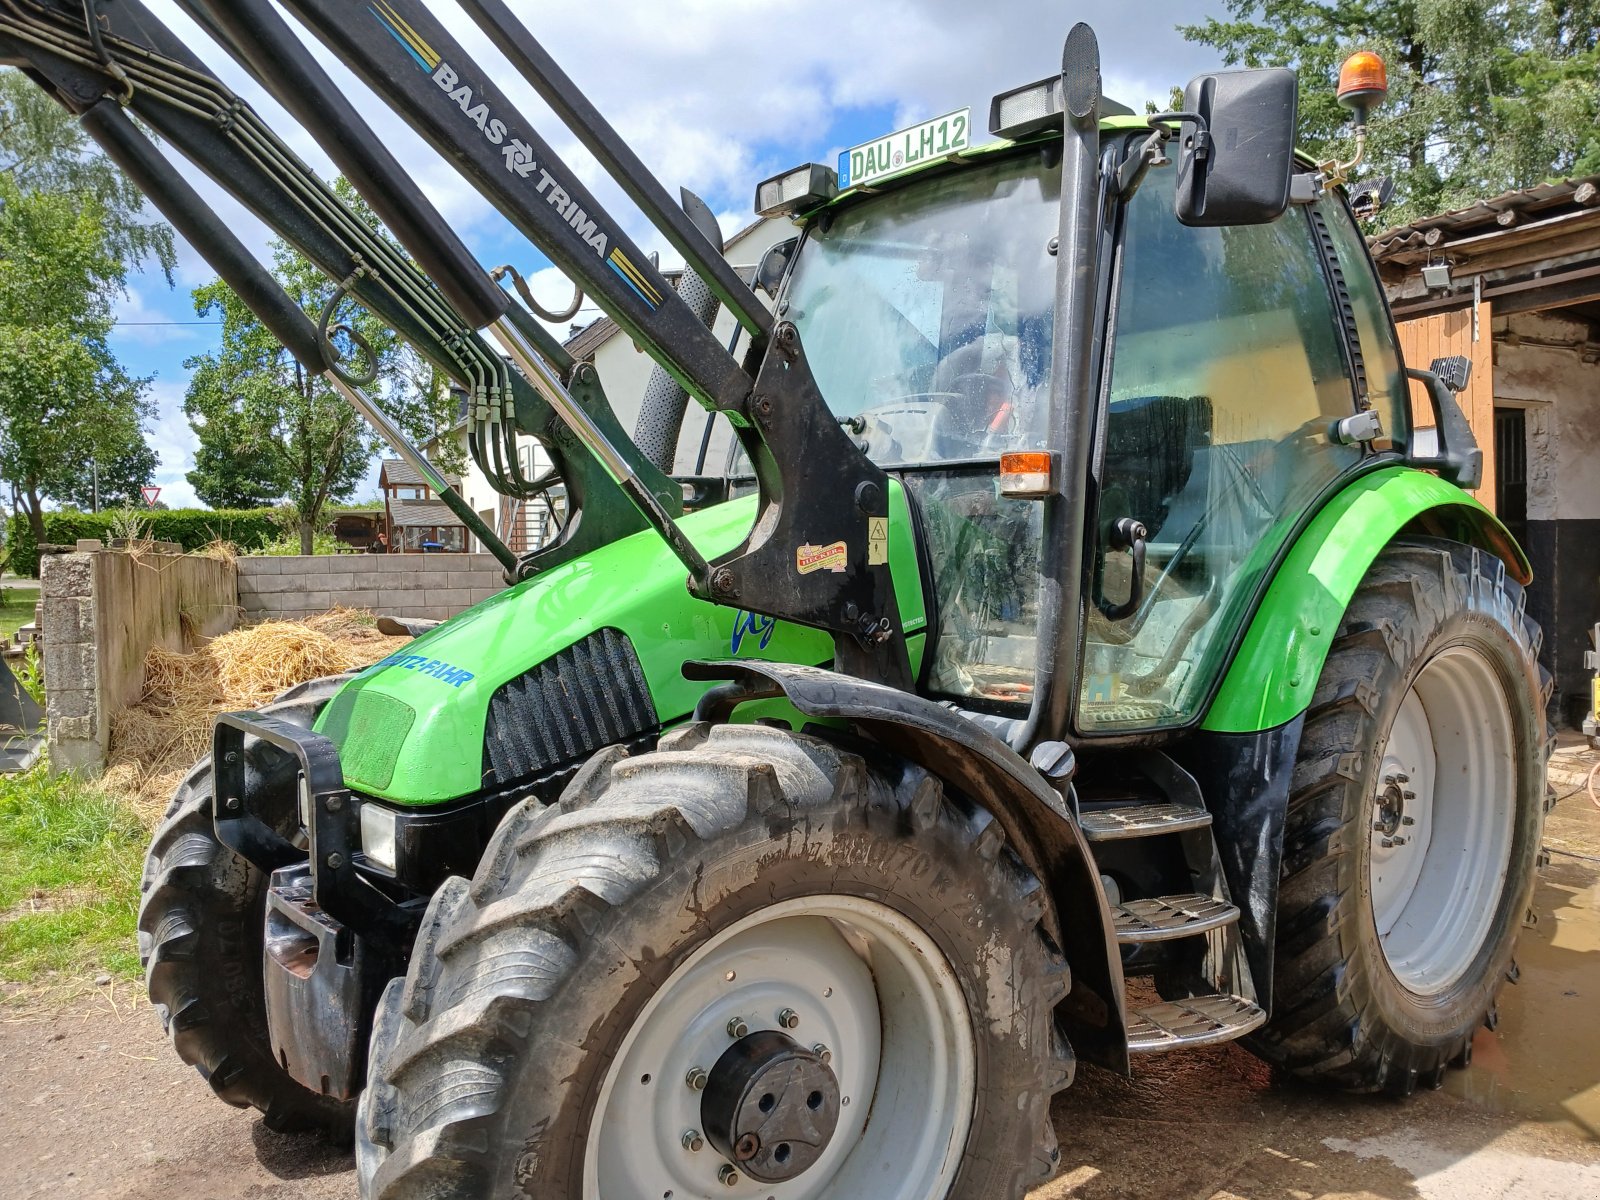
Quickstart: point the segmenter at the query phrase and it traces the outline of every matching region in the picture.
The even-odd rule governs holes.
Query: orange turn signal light
[[[1002,495],[1021,498],[1033,498],[1047,496],[1052,490],[1054,455],[1048,451],[1021,451],[1002,453],[1000,467],[1000,491]]]
[[[1387,94],[1386,66],[1379,55],[1370,51],[1358,51],[1347,58],[1341,66],[1336,97],[1343,106],[1364,110],[1380,102]]]

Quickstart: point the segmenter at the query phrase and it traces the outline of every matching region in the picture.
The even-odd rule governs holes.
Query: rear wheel
[[[1465,1062],[1476,1027],[1493,1017],[1496,993],[1512,967],[1512,953],[1532,887],[1544,809],[1547,738],[1537,627],[1524,615],[1522,592],[1498,560],[1455,543],[1397,543],[1379,556],[1347,609],[1306,718],[1287,817],[1272,1020],[1252,1041],[1257,1052],[1301,1075],[1353,1090],[1408,1093],[1419,1084],[1436,1085],[1450,1062]]]
[[[693,726],[667,736],[658,752],[633,758],[603,751],[548,810],[530,802],[506,817],[471,884],[452,879],[433,900],[406,979],[389,985],[374,1033],[372,1081],[361,1099],[357,1157],[365,1197],[524,1195],[572,1200],[636,1196],[923,1200],[1015,1197],[1054,1166],[1049,1099],[1071,1079],[1071,1057],[1052,1014],[1067,985],[1065,966],[1040,929],[1043,889],[1010,852],[992,818],[902,762],[875,767],[818,739],[758,726]]]
[[[263,930],[267,876],[218,841],[214,830],[211,762],[203,758],[178,789],[153,837],[144,868],[138,935],[149,995],[180,1057],[197,1070],[221,1099],[234,1106],[260,1109],[268,1126],[277,1130],[319,1130],[341,1140],[349,1138],[355,1105],[315,1094],[294,1080],[273,1057],[268,1036],[263,979]],[[261,711],[309,728],[318,711],[349,677],[344,676],[308,682],[284,694]],[[254,743],[246,744],[247,763]]]

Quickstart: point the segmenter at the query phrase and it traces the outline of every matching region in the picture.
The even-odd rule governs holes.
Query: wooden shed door
[[[1474,307],[1396,321],[1401,351],[1406,366],[1425,369],[1437,358],[1455,355],[1465,355],[1473,364],[1468,388],[1457,398],[1484,455],[1484,485],[1471,493],[1491,511],[1495,506],[1495,437],[1492,372],[1491,303],[1485,300],[1476,305],[1476,323]],[[1411,383],[1412,411],[1419,427],[1432,426],[1431,407],[1421,384]]]

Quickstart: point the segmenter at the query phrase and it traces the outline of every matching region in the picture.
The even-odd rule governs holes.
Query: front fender
[[[1322,667],[1348,603],[1377,555],[1408,526],[1474,545],[1504,560],[1512,576],[1525,585],[1533,579],[1527,558],[1498,519],[1473,497],[1437,476],[1395,465],[1360,477],[1328,501],[1299,536],[1269,585],[1201,727],[1208,731],[1235,733],[1259,732],[1285,724],[1307,710]]]
[[[999,822],[1016,853],[1044,885],[1050,900],[1045,927],[1060,942],[1071,972],[1071,990],[1059,1012],[1077,1056],[1127,1074],[1126,1012],[1120,954],[1109,909],[1091,853],[1070,807],[1034,768],[988,731],[944,706],[920,696],[819,668],[752,660],[685,663],[683,673],[689,679],[734,681],[706,693],[695,719],[724,719],[739,702],[782,696],[804,716],[842,721],[903,757],[921,765],[983,805]]]

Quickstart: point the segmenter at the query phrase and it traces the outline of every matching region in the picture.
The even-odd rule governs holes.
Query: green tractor
[[[1138,1057],[1238,1039],[1272,1065],[1339,1089],[1404,1095],[1465,1063],[1507,977],[1533,883],[1546,798],[1546,697],[1523,552],[1474,498],[1482,461],[1454,398],[1462,363],[1408,368],[1341,183],[1349,167],[1295,154],[1296,79],[1283,69],[1206,74],[1189,85],[1183,111],[1140,117],[1102,97],[1094,34],[1072,29],[1059,75],[994,97],[986,142],[959,111],[761,183],[756,209],[796,225],[758,272],[772,309],[723,261],[702,204],[674,203],[501,0],[460,3],[689,264],[674,291],[422,0],[284,0],[283,6],[432,144],[660,363],[635,439],[620,430],[595,377],[479,267],[268,0],[180,0],[180,6],[300,119],[410,252],[387,250],[139,0],[0,0],[0,55],[52,90],[312,371],[328,374],[406,455],[337,316],[346,300],[376,311],[459,384],[477,462],[510,495],[565,494],[569,520],[554,545],[514,556],[439,479],[440,493],[506,565],[511,586],[358,675],[304,685],[259,712],[228,714],[153,838],[139,925],[150,991],[178,1051],[227,1103],[261,1109],[270,1125],[354,1135],[364,1197],[937,1199],[1017,1197],[1063,1162],[1048,1112],[1081,1060],[1126,1073]],[[340,281],[319,323],[295,308],[124,112],[126,108]],[[721,474],[668,476],[689,397],[732,423],[737,452]],[[1366,60],[1340,90],[1359,114],[1382,92],[1381,69]],[[556,473],[520,475],[516,435],[545,443]],[[708,333],[719,304],[743,327],[742,351]]]

